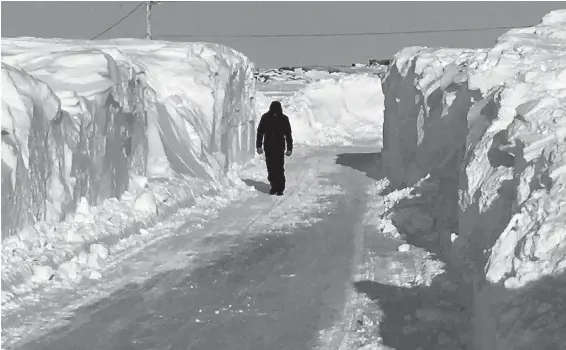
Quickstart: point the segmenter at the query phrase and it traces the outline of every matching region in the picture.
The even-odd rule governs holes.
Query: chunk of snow
[[[84,238],[77,233],[77,229],[75,227],[71,227],[63,233],[62,236],[64,240],[64,241],[71,242],[82,242]]]
[[[410,249],[410,245],[408,244],[402,244],[397,248],[399,252],[408,252]]]
[[[91,271],[90,270],[89,277],[91,279],[97,280],[102,278],[102,276],[100,272],[95,270]]]
[[[58,273],[61,278],[74,280],[74,279],[78,278],[79,275],[81,270],[78,263],[75,261],[66,261],[59,266]]]
[[[383,233],[391,235],[396,237],[399,236],[398,230],[397,229],[391,220],[389,220],[383,219],[380,224],[380,229],[381,229]]]
[[[156,214],[157,212],[157,203],[154,194],[150,192],[146,192],[142,194],[135,200],[134,207],[137,211],[148,214]]]
[[[78,204],[73,217],[73,221],[79,223],[83,222],[86,223],[90,223],[94,222],[94,216],[87,201],[85,197],[82,197]]]
[[[53,269],[49,266],[39,265],[37,265],[33,267],[31,280],[36,283],[40,282],[44,282],[50,279],[53,275]]]
[[[134,174],[130,175],[130,181],[128,191],[132,192],[133,193],[137,193],[147,188],[148,186],[148,179],[147,177]]]
[[[101,244],[91,244],[90,247],[90,252],[91,254],[95,254],[99,256],[103,259],[105,259],[107,258],[109,253],[108,248]]]
[[[87,260],[86,264],[89,268],[98,270],[102,269],[105,265],[104,260],[99,254],[95,253],[91,253],[87,255]]]
[[[85,251],[81,251],[78,256],[76,260],[76,262],[77,262],[82,265],[87,264],[88,259],[88,255]]]
[[[39,241],[40,237],[38,230],[33,226],[27,226],[21,231],[19,237],[21,241],[31,245],[37,245],[38,241]]]

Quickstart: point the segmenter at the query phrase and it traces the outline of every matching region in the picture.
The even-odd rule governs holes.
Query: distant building
[[[392,59],[369,59],[369,66],[373,66],[380,65],[388,66],[391,63]]]

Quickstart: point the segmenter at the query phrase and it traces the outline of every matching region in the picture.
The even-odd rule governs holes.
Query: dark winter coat
[[[257,130],[256,147],[259,148],[263,147],[266,153],[277,152],[283,153],[285,150],[285,141],[287,151],[292,151],[293,147],[292,131],[289,119],[282,111],[281,104],[275,100],[271,105],[269,111],[262,116]]]

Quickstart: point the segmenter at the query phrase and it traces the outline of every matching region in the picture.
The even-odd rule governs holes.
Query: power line
[[[501,26],[495,27],[473,28],[446,29],[430,30],[399,31],[381,32],[362,32],[340,33],[318,33],[296,34],[246,34],[224,35],[208,35],[162,34],[158,35],[159,37],[166,38],[272,38],[295,37],[328,37],[351,36],[368,36],[391,35],[413,34],[430,33],[456,32],[479,31],[483,31],[503,29],[524,28],[532,25],[525,25],[523,26]]]
[[[146,3],[144,2],[143,2],[139,4],[132,10],[127,14],[124,16],[114,24],[102,32],[91,38],[90,40],[92,40],[96,39],[109,31],[119,24],[127,18],[143,5]]]

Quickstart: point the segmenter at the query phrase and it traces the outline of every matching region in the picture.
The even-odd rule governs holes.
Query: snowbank
[[[439,180],[448,197],[442,198],[456,209],[453,214],[458,223],[459,231],[453,246],[451,264],[463,269],[473,288],[473,334],[470,349],[524,349],[562,346],[566,341],[566,321],[560,308],[564,307],[566,256],[566,99],[566,10],[550,12],[537,27],[511,30],[500,38],[496,46],[489,50],[469,50],[408,48],[398,53],[383,82],[385,101],[383,160],[386,172],[393,186],[411,186],[427,174]]]
[[[65,148],[60,101],[47,85],[22,71],[2,63],[2,174],[2,238],[11,234],[28,222],[47,218],[57,218],[61,213],[63,203],[53,203],[50,197],[63,196],[66,193],[56,193],[62,189],[59,174],[64,175],[66,170],[64,166]],[[45,147],[45,143],[49,143],[51,147]]]
[[[335,144],[348,145],[363,139],[373,140],[381,138],[382,130],[381,131],[383,104],[383,95],[381,89],[381,80],[376,74],[358,74],[336,73],[322,75],[314,74],[316,71],[310,71],[305,74],[305,80],[313,81],[291,96],[285,97],[281,100],[285,114],[289,116],[293,131],[295,142],[310,145],[328,145]],[[258,94],[257,104],[259,112],[267,112],[272,97]]]
[[[124,229],[135,220],[158,215],[159,207],[166,202],[168,206],[221,184],[232,165],[239,164],[253,157],[256,112],[251,97],[255,92],[253,65],[243,54],[216,44],[166,42],[138,40],[81,41],[20,38],[2,40],[2,275],[3,287],[29,279],[30,275],[47,279],[52,275],[41,269],[47,265],[56,266],[69,258],[72,247],[61,250],[62,245],[81,246],[108,232],[99,232],[96,227]],[[101,256],[100,250],[90,247],[93,256]],[[160,183],[173,184],[167,191]]]

